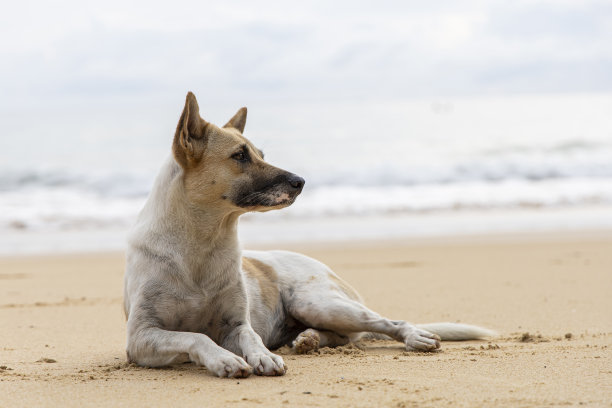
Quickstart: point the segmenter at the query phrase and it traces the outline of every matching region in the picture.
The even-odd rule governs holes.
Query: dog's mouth
[[[255,210],[264,211],[283,208],[292,204],[301,192],[301,189],[289,192],[282,188],[274,186],[263,191],[259,191],[253,192],[244,196],[234,203],[238,206],[252,211]]]
[[[305,183],[304,179],[294,174],[283,171],[273,177],[265,179],[260,179],[246,185],[238,190],[233,201],[236,206],[243,208],[249,211],[266,211],[283,208],[292,204],[301,192]]]

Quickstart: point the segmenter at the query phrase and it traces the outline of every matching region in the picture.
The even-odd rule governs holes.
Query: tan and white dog
[[[237,225],[240,215],[250,211],[266,211],[290,206],[302,190],[305,181],[296,175],[272,166],[264,161],[262,152],[243,136],[247,110],[242,107],[222,129],[201,119],[195,95],[188,93],[185,106],[176,129],[171,156],[163,166],[148,200],[130,234],[125,278],[124,305],[127,318],[127,360],[145,366],[161,366],[191,361],[222,377],[245,377],[254,372],[259,375],[282,375],[287,371],[283,359],[268,350],[291,343],[299,353],[320,347],[343,345],[368,333],[385,335],[404,343],[407,350],[437,350],[441,339],[456,340],[477,339],[492,335],[491,331],[470,325],[443,323],[416,326],[403,321],[390,321],[365,307],[358,293],[322,263],[302,255],[284,251],[242,251],[237,240]]]

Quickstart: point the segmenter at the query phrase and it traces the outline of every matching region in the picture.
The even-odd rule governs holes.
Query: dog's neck
[[[172,215],[183,214],[180,218],[174,218],[173,222],[177,225],[177,220],[182,224],[180,229],[174,229],[174,238],[178,244],[175,248],[182,256],[184,262],[189,263],[185,265],[195,282],[205,286],[210,286],[209,282],[220,283],[239,272],[241,263],[241,251],[238,240],[237,231],[237,226],[239,214],[234,213],[228,214],[219,213],[211,210],[186,206],[182,200],[178,200],[173,203],[177,204],[171,212]]]
[[[238,219],[241,213],[237,212],[230,213],[214,208],[205,208],[195,205],[188,200],[182,180],[182,169],[172,160],[165,165],[157,179],[154,188],[142,214],[146,229],[155,229],[163,244],[175,254],[179,254],[186,267],[196,281],[206,280],[204,274],[226,273],[231,270],[239,270],[241,252],[238,240],[237,229]]]

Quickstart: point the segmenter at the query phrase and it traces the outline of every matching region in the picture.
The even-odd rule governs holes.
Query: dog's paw
[[[207,364],[205,367],[219,377],[238,378],[245,378],[251,375],[254,369],[242,358],[230,352],[227,352]]]
[[[314,329],[308,329],[303,332],[299,334],[293,342],[294,351],[298,354],[305,354],[313,350],[318,350],[320,343],[320,336]]]
[[[246,360],[253,368],[256,375],[271,376],[280,376],[285,374],[287,370],[287,367],[284,363],[283,359],[279,356],[269,352],[261,352],[259,353],[254,353],[246,356]]]
[[[404,341],[407,350],[412,351],[416,350],[423,351],[433,351],[438,350],[441,346],[440,342],[441,338],[437,335],[424,330],[412,327],[404,337]]]

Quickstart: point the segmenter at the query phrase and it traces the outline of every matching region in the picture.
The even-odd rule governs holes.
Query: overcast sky
[[[62,1],[21,1],[4,4],[0,19],[0,108],[3,112],[51,105],[76,105],[89,101],[120,104],[132,100],[160,101],[195,90],[201,98],[244,104],[250,101],[343,101],[359,99],[384,100],[526,93],[612,92],[612,1],[522,1],[318,1],[138,1],[112,0],[98,1],[66,0]]]

